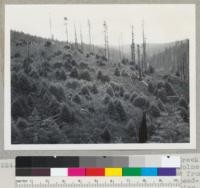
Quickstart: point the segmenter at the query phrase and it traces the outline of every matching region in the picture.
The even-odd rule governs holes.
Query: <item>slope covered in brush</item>
[[[41,143],[45,144],[64,143],[130,143],[145,142],[189,142],[189,128],[188,85],[175,75],[163,75],[156,71],[156,67],[144,75],[141,81],[137,79],[138,66],[130,64],[128,60],[109,61],[100,53],[90,53],[86,50],[77,49],[73,44],[68,44],[58,41],[52,41],[12,31],[11,34],[11,78],[12,144],[36,144]]]

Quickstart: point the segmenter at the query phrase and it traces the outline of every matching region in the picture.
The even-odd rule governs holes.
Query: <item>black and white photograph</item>
[[[64,4],[62,5],[6,5],[5,14],[5,105],[5,134],[8,145],[17,146],[29,146],[28,149],[35,145],[61,146],[69,146],[73,148],[76,144],[82,148],[92,146],[97,149],[99,145],[102,149],[106,148],[131,149],[141,149],[149,145],[153,149],[161,144],[170,144],[166,149],[180,144],[184,149],[184,143],[188,148],[191,143],[195,143],[195,112],[195,88],[196,84],[195,75],[195,6],[183,4],[96,4]]]

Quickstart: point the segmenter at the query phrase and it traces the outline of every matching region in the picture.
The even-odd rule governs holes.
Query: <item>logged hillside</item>
[[[170,72],[179,76],[181,80],[189,81],[189,73],[188,69],[189,65],[189,40],[185,40],[183,41],[178,41],[172,46],[167,47],[161,52],[157,54],[154,54],[150,59],[150,64],[158,69],[159,69],[166,72]]]
[[[137,79],[137,65],[131,64],[128,60],[124,60],[116,62],[107,62],[106,58],[100,54],[92,53],[75,48],[73,44],[66,45],[66,43],[57,41],[51,41],[17,32],[11,31],[11,78],[12,144],[41,144],[74,143],[179,143],[189,142],[189,109],[188,105],[189,93],[188,84],[175,75],[165,74],[156,71],[156,67],[151,67],[144,76],[143,80]]]

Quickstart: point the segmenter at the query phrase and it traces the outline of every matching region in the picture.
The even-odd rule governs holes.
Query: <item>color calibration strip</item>
[[[125,167],[127,168],[31,168],[27,169],[19,168],[16,169],[16,176],[42,176],[61,177],[70,177],[95,176],[115,177],[128,176],[176,176],[176,168],[131,168]]]
[[[63,168],[68,167],[66,168],[75,167],[82,167],[86,168],[91,167],[101,168],[114,167],[138,167],[142,168],[145,167],[150,167],[155,168],[153,167],[169,168],[173,167],[174,168],[180,168],[180,165],[181,161],[179,156],[175,156],[149,155],[146,156],[142,155],[134,156],[117,156],[119,157],[111,156],[102,156],[104,157],[97,156],[99,157],[93,156],[79,156],[81,157],[75,156],[63,156],[55,157],[47,156],[25,157],[24,156],[16,158],[16,168],[41,168],[39,167],[46,168]]]

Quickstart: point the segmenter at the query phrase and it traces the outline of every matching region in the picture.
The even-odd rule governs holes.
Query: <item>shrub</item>
[[[34,69],[33,68],[29,75],[33,78],[36,79],[40,78],[39,77],[39,76],[38,72]]]
[[[96,63],[100,66],[105,66],[106,65],[103,61],[99,59],[99,60],[96,61]]]
[[[50,127],[52,128],[48,131],[48,135],[49,141],[48,143],[53,144],[61,143],[63,140],[63,136],[59,128],[58,129],[58,125],[54,122],[54,124]]]
[[[123,58],[122,60],[122,64],[127,65],[128,63],[128,59],[127,58]]]
[[[60,111],[60,104],[54,96],[51,98],[51,99],[50,103],[48,107],[51,114],[54,115],[58,114]]]
[[[65,105],[67,104],[63,104],[60,111],[59,117],[61,121],[70,123],[74,122],[75,118],[74,113],[70,111],[70,109]]]
[[[71,70],[70,75],[72,78],[77,78],[78,80],[79,76],[79,73],[76,67],[75,67]]]
[[[157,83],[157,88],[160,89],[165,87],[165,85],[163,81],[161,81]]]
[[[43,50],[41,50],[40,53],[41,56],[44,57],[46,56],[46,52]]]
[[[159,98],[157,101],[158,108],[162,111],[165,111],[165,107],[163,103]]]
[[[108,113],[110,117],[116,120],[124,121],[127,120],[127,116],[123,106],[122,107],[121,101],[117,100],[113,101],[115,102],[111,101],[109,102],[108,107]]]
[[[23,68],[25,73],[28,74],[31,72],[32,68],[31,64],[29,63],[23,63]]]
[[[107,75],[103,75],[101,71],[98,71],[97,75],[97,79],[104,83],[109,82],[110,81],[110,77]]]
[[[18,73],[17,73],[13,71],[11,73],[11,84],[12,88],[16,88],[14,89],[18,90],[18,81],[19,83],[18,79],[19,79]]]
[[[50,143],[52,144],[61,143],[63,140],[63,136],[59,128],[59,127],[56,122],[52,120],[47,119],[42,122],[42,129],[41,127],[38,131],[38,141],[36,142],[44,144]]]
[[[66,50],[70,49],[70,46],[69,45],[65,45],[64,48]]]
[[[114,92],[112,88],[112,87],[109,86],[106,90],[106,93],[110,95],[112,98],[114,96]]]
[[[111,102],[111,97],[110,96],[106,94],[103,98],[103,103],[105,104],[109,104],[110,100]]]
[[[98,71],[97,75],[97,79],[101,80],[103,75],[104,74],[100,71]]]
[[[110,84],[114,91],[115,92],[119,92],[120,88],[120,87],[117,83],[113,82],[110,83]]]
[[[72,100],[76,103],[79,104],[81,104],[81,99],[79,95],[77,93],[73,98]]]
[[[180,107],[185,107],[183,108],[188,109],[188,105],[186,101],[183,97],[181,97],[178,102],[178,103]]]
[[[108,128],[104,128],[103,132],[100,134],[100,135],[103,141],[107,143],[111,142],[111,134]]]
[[[135,121],[132,120],[134,119],[130,119],[127,124],[126,127],[126,131],[128,132],[129,136],[134,137],[135,137],[137,141],[138,137],[138,133],[137,126]]]
[[[116,76],[120,76],[120,72],[118,68],[116,68],[114,74]]]
[[[56,98],[59,102],[65,101],[66,97],[65,96],[64,89],[61,87],[63,86],[61,86],[57,84],[58,85],[54,84],[50,86],[49,90]]]
[[[159,117],[160,115],[160,111],[158,107],[154,104],[151,104],[150,107],[150,112],[153,117]]]
[[[122,98],[124,95],[124,90],[123,86],[120,86],[119,94]]]
[[[101,58],[103,61],[107,61],[107,58],[103,55]]]
[[[173,87],[169,82],[165,82],[165,89],[168,96],[172,96],[176,95],[175,91]]]
[[[88,64],[87,64],[83,62],[82,61],[79,65],[79,68],[82,69],[88,69]]]
[[[23,73],[20,73],[18,79],[18,85],[17,83],[18,87],[18,91],[24,94],[28,94],[29,93],[33,90],[33,86],[30,79]]]
[[[72,54],[70,53],[66,54],[63,55],[63,59],[68,59],[68,60],[72,59]]]
[[[33,144],[34,140],[34,135],[35,131],[33,127],[28,127],[23,130],[22,131],[22,137],[23,135],[22,142],[25,144]]]
[[[134,91],[131,95],[130,100],[131,102],[135,101],[133,100],[139,95],[135,92]]]
[[[18,129],[22,130],[28,127],[29,125],[29,124],[26,119],[19,117],[17,120],[16,125]]]
[[[50,47],[52,45],[51,41],[46,41],[48,42],[45,42],[44,46],[46,47]]]
[[[124,89],[123,86],[117,85],[119,84],[111,83],[111,85],[114,91],[116,97],[120,97],[119,96],[123,97],[124,93]]]
[[[80,83],[78,81],[74,80],[73,81],[69,81],[66,83],[66,87],[69,88],[74,89],[74,90],[78,88],[79,86],[80,88]]]
[[[105,83],[110,81],[110,77],[107,75],[103,75],[101,79],[102,82]]]
[[[41,62],[43,63],[41,64],[39,72],[40,72],[40,75],[46,77],[48,73],[49,70],[50,72],[50,65],[48,61],[43,61],[45,62]]]
[[[90,92],[88,86],[83,86],[81,90],[81,94],[89,96],[90,94]]]
[[[108,104],[108,114],[109,114],[111,118],[115,118],[116,115],[115,106],[112,100],[110,100]]]
[[[180,77],[180,73],[178,71],[174,74],[178,77]]]
[[[17,51],[14,55],[15,58],[17,58],[21,57],[21,54],[18,52]]]
[[[149,65],[148,69],[148,73],[153,74],[155,71],[154,67],[150,65]]]
[[[34,103],[34,102],[33,98],[31,94],[29,94],[27,100],[27,102],[28,106],[33,107]]]
[[[133,102],[134,105],[138,107],[147,107],[149,102],[145,97],[139,96],[135,98]]]
[[[95,83],[93,85],[89,87],[91,92],[91,93],[96,94],[98,93],[98,89]]]
[[[54,56],[58,56],[62,54],[62,52],[63,51],[59,50],[55,52],[54,55]]]
[[[157,90],[157,94],[158,98],[160,98],[163,103],[164,101],[164,103],[168,101],[168,100],[166,92],[164,88],[159,89]]]
[[[65,61],[64,66],[67,71],[71,71],[73,67],[68,61]]]
[[[127,77],[129,76],[127,72],[124,70],[122,70],[121,73],[122,76]]]
[[[124,100],[129,100],[130,96],[131,95],[127,92],[125,93],[124,94]]]
[[[57,80],[66,80],[67,78],[66,74],[65,74],[64,70],[59,71],[58,69],[55,74]]]
[[[29,64],[33,63],[33,59],[29,57],[26,57],[23,62],[23,64]]]
[[[91,77],[89,71],[84,71],[80,73],[80,77],[79,78],[87,81],[91,81]]]
[[[62,67],[64,65],[60,62],[57,62],[53,64],[53,68],[57,69],[58,67],[58,69]]]
[[[19,117],[23,117],[24,118],[28,116],[29,112],[29,108],[26,101],[24,97],[17,97],[12,104],[11,113],[13,118],[16,119]]]
[[[13,122],[12,121],[11,128],[11,134],[12,144],[17,144],[21,138],[21,135],[19,129],[15,126]]]
[[[38,143],[42,144],[46,144],[49,143],[48,131],[43,128],[40,128],[38,131]]]
[[[118,114],[121,121],[123,121],[127,120],[127,116],[123,106],[122,105],[121,101],[117,100],[115,100],[114,105],[115,103],[115,108]]]
[[[148,85],[148,90],[150,93],[154,93],[155,89],[155,87],[152,82],[149,82]]]
[[[181,116],[185,122],[189,122],[189,113],[187,109],[183,107],[179,107],[179,111]]]
[[[77,66],[77,64],[75,60],[73,59],[71,62],[72,67],[73,66]]]

